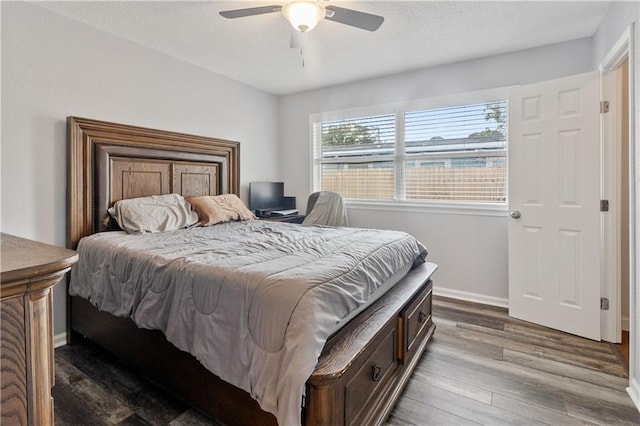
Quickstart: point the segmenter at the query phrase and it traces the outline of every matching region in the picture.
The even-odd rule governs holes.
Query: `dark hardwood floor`
[[[409,383],[388,420],[389,425],[539,424],[558,425],[592,424],[613,425],[640,425],[640,414],[624,390],[628,385],[627,370],[618,345],[595,342],[509,318],[504,309],[436,297],[434,301],[434,320],[438,327],[434,339],[426,351]],[[94,345],[86,342],[56,349],[56,385],[54,389],[56,425],[195,425],[218,424],[186,406],[125,368],[113,357]]]

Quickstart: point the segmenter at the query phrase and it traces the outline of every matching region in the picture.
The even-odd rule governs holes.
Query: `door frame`
[[[610,302],[608,310],[601,311],[601,334],[603,340],[614,343],[621,343],[621,295],[620,291],[621,269],[621,213],[622,185],[620,171],[622,163],[621,134],[621,121],[622,117],[618,108],[621,103],[621,93],[620,88],[622,83],[620,65],[629,56],[625,46],[621,49],[615,49],[615,57],[600,64],[600,100],[609,102],[611,109],[606,113],[600,113],[601,182],[600,197],[609,202],[609,211],[601,214],[601,264],[601,297],[607,298]]]
[[[602,215],[602,234],[601,257],[602,266],[601,285],[601,294],[610,300],[610,309],[601,311],[601,332],[603,340],[616,343],[620,343],[621,329],[621,297],[619,283],[621,274],[620,253],[620,234],[619,211],[621,188],[620,175],[618,171],[621,164],[621,151],[619,145],[620,137],[619,126],[610,123],[619,124],[620,120],[617,109],[613,108],[610,113],[600,115],[600,134],[602,159],[601,188],[601,198],[609,200],[611,211]],[[599,66],[600,76],[600,98],[613,104],[619,101],[619,90],[611,90],[612,86],[616,87],[621,82],[617,78],[613,82],[611,72],[619,67],[629,57],[629,76],[634,75],[630,47],[631,43],[632,27],[629,27],[615,44]],[[629,157],[632,163],[629,172],[630,234],[630,258],[635,260],[635,228],[632,220],[635,216],[635,181],[633,168],[634,158],[634,127],[632,110],[629,108]],[[633,295],[635,279],[633,262],[630,262],[630,290]],[[629,78],[629,100],[633,104],[632,78]],[[630,299],[630,318],[633,318],[631,307],[631,296]]]
[[[640,291],[637,272],[638,236],[638,203],[636,179],[638,175],[635,144],[636,140],[635,128],[636,124],[635,73],[634,23],[631,23],[603,60],[599,67],[601,78],[601,97],[603,93],[605,80],[609,71],[620,66],[624,60],[628,58],[629,124],[629,228],[630,233],[629,240],[629,320],[630,354],[629,372],[630,386],[627,390],[640,410],[640,401],[633,397],[639,391],[634,384],[640,374],[638,370],[640,326],[637,316],[639,307],[637,301]],[[618,341],[621,331],[619,277],[621,268],[619,256],[613,257],[607,253],[619,253],[620,237],[617,212],[612,219],[604,215],[602,221],[602,269],[607,272],[602,277],[602,295],[610,298],[610,305],[616,308],[601,312],[601,327],[603,340]],[[608,157],[609,162],[602,164],[602,195],[610,197],[620,193],[620,178],[615,165],[620,163],[620,150],[613,143],[609,133],[605,134],[604,115],[601,113],[601,150],[615,150],[616,155]],[[611,228],[613,219],[615,220],[615,228]],[[613,203],[619,203],[619,196]]]

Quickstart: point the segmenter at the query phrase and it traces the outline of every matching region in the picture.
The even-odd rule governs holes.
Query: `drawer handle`
[[[427,320],[427,314],[423,311],[422,310],[419,312],[418,321],[421,323],[425,323]]]
[[[378,381],[381,379],[382,375],[382,369],[380,365],[376,364],[372,364],[371,371],[371,377],[373,381]]]

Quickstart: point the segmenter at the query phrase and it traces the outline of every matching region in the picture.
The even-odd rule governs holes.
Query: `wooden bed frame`
[[[227,193],[239,194],[240,144],[236,142],[72,117],[68,117],[68,246],[75,249],[81,237],[109,229],[107,209],[120,199],[176,192],[186,197]],[[426,262],[407,274],[397,285],[328,340],[314,372],[307,382],[305,401],[302,407],[302,420],[306,425],[381,424],[387,417],[435,330],[431,317],[431,276],[438,266]],[[113,353],[149,379],[198,409],[230,425],[276,425],[275,417],[261,409],[248,393],[223,381],[207,370],[191,355],[178,349],[166,340],[161,332],[140,329],[130,320],[101,312],[90,303],[78,297],[69,297],[69,344],[86,337]]]

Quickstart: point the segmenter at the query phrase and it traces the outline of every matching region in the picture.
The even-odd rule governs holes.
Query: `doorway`
[[[614,104],[610,106],[611,117],[603,118],[603,135],[608,136],[612,139],[608,143],[616,146],[617,158],[613,160],[618,163],[610,176],[617,182],[618,190],[616,196],[618,200],[612,214],[616,215],[616,221],[619,228],[618,237],[618,257],[614,266],[618,269],[618,278],[619,310],[617,314],[619,318],[620,328],[616,332],[615,339],[610,341],[620,344],[620,351],[626,363],[627,371],[629,366],[630,294],[630,266],[631,262],[630,253],[630,218],[630,157],[629,134],[629,60],[627,56],[618,67],[608,71],[610,81],[608,87],[610,91],[609,96]],[[607,129],[606,126],[614,126],[614,129]]]
[[[630,225],[630,208],[629,201],[630,187],[629,183],[630,175],[629,171],[630,167],[629,144],[629,61],[627,57],[621,66],[619,70],[621,74],[621,101],[620,105],[621,113],[621,166],[620,170],[621,178],[621,197],[620,210],[621,240],[620,238],[621,247],[620,251],[621,257],[621,320],[622,326],[621,347],[623,356],[625,359],[627,370],[629,366],[629,347],[630,314],[629,310],[630,282]]]

